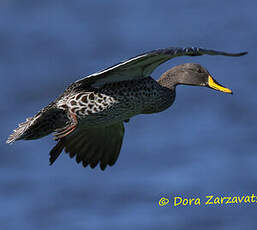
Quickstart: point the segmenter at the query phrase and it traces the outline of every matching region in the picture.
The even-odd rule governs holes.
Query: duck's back
[[[81,124],[85,127],[93,127],[104,126],[126,120],[138,114],[159,112],[165,109],[171,105],[174,99],[174,94],[169,90],[159,85],[155,80],[149,77],[143,79],[124,81],[107,84],[100,88],[94,88],[81,85],[72,91],[57,102],[57,108],[64,109],[68,108],[70,112],[76,114]]]
[[[75,116],[78,123],[78,128],[94,128],[107,126],[130,119],[132,117],[138,114],[156,113],[164,110],[172,104],[175,96],[173,92],[166,88],[161,86],[155,80],[150,77],[142,79],[117,82],[104,85],[103,87],[97,88],[90,87],[86,85],[80,85],[72,84],[60,97],[43,109],[33,117],[27,119],[26,122],[21,123],[19,126],[9,138],[7,143],[10,143],[16,140],[25,139],[27,140],[40,138],[65,127],[72,123],[71,115]]]

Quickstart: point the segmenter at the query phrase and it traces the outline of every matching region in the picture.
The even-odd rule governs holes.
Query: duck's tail
[[[10,144],[17,140],[25,139],[26,137],[27,136],[28,136],[26,132],[33,123],[34,119],[30,117],[31,118],[27,118],[25,122],[19,124],[18,128],[13,131],[13,132],[8,138],[6,142],[8,144]]]
[[[42,110],[33,117],[27,118],[25,122],[19,124],[19,127],[16,129],[14,131],[9,137],[5,143],[10,144],[17,140],[31,140],[40,138],[45,136],[55,131],[56,129],[61,128],[65,126],[68,120],[66,113],[62,110],[54,108],[47,108],[46,106],[46,108]]]

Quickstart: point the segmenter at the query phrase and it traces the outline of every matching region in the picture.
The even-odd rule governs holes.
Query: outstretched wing
[[[56,146],[51,150],[50,155],[50,164],[53,164],[58,157],[61,153],[63,149],[69,154],[72,159],[76,154],[76,159],[77,163],[83,162],[82,163],[85,168],[89,164],[91,168],[95,168],[98,163],[100,163],[100,167],[103,171],[107,165],[112,166],[116,161],[119,155],[122,144],[125,129],[124,128],[123,122],[112,124],[111,126],[80,130],[64,137],[60,139]]]
[[[128,80],[138,79],[150,76],[151,73],[161,64],[175,57],[180,56],[199,56],[207,54],[208,55],[217,55],[230,56],[234,57],[241,56],[247,54],[247,52],[235,53],[228,53],[221,51],[210,50],[199,48],[194,47],[188,48],[183,48],[169,47],[171,48],[160,49],[151,51],[137,56],[127,60],[119,63],[104,70],[93,74],[79,80],[77,82],[93,86],[94,87],[99,87],[107,83],[117,82],[121,81]]]

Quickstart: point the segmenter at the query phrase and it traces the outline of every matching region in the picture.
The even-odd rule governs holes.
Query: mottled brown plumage
[[[201,86],[205,86],[228,93],[232,93],[231,90],[221,86],[212,78],[207,70],[198,64],[189,63],[177,66],[165,72],[157,82],[149,76],[157,66],[173,57],[185,55],[190,56],[196,56],[206,54],[213,55],[240,56],[247,53],[242,53],[234,54],[196,48],[170,48],[152,51],[135,57],[111,67],[101,72],[96,73],[77,81],[69,86],[62,95],[49,105],[20,125],[8,139],[6,143],[11,143],[17,140],[29,140],[39,138],[54,132],[55,138],[58,142],[54,148],[50,151],[50,164],[53,164],[64,149],[72,158],[76,156],[76,163],[82,163],[85,168],[88,164],[93,168],[99,163],[103,171],[107,165],[112,166],[117,160],[122,144],[124,133],[124,122],[128,122],[130,118],[138,114],[147,114],[160,112],[171,106],[175,99],[175,88],[178,84]]]

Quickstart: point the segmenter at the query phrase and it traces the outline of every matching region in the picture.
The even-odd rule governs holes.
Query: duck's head
[[[187,64],[182,64],[174,67],[163,74],[158,81],[160,85],[172,89],[174,89],[176,85],[182,84],[184,85],[203,86],[211,88],[215,90],[221,91],[223,92],[232,94],[232,91],[230,89],[226,88],[218,83],[210,74],[206,69],[199,64],[189,63],[185,63]]]

